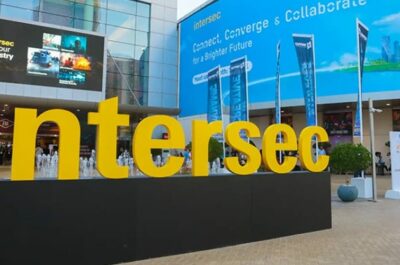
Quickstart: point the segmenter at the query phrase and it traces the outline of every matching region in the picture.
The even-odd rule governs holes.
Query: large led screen
[[[0,82],[17,83],[22,84],[98,91],[102,91],[103,77],[104,43],[104,37],[96,35],[70,31],[18,22],[11,21],[0,19]]]
[[[221,65],[221,81],[224,106],[230,106],[230,63],[239,58],[247,57],[248,85],[248,99],[252,109],[274,108],[277,62],[277,43],[280,43],[280,59],[281,95],[284,106],[301,105],[304,100],[301,77],[299,71],[299,65],[293,38],[293,34],[314,35],[317,97],[319,103],[332,103],[357,100],[358,85],[357,50],[357,33],[356,24],[357,18],[369,28],[369,33],[363,79],[364,101],[370,97],[374,99],[385,99],[400,98],[400,1],[386,0],[300,0],[270,1],[250,0],[246,1],[234,0],[218,0],[182,21],[180,27],[180,105],[182,118],[207,113],[207,73],[216,66]]]

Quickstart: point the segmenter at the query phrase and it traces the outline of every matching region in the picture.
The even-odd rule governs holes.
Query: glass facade
[[[147,106],[148,102],[148,95],[150,16],[150,4],[131,0],[26,0],[22,1],[8,0],[0,0],[0,15],[4,18],[36,21],[105,34],[108,38],[107,49],[107,70],[106,97],[119,96],[121,104],[131,104]]]

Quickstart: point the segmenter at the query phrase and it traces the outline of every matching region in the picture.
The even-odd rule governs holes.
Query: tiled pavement
[[[268,265],[310,265],[314,264],[333,265],[339,264],[364,265],[400,265],[400,201],[383,200],[384,192],[391,186],[390,176],[379,177],[377,182],[379,199],[377,203],[360,200],[353,203],[343,203],[338,200],[335,194],[338,185],[344,182],[344,176],[332,176],[332,195],[333,229],[324,231],[253,243],[205,251],[129,263],[129,265]],[[0,178],[9,176],[9,169],[0,167]]]

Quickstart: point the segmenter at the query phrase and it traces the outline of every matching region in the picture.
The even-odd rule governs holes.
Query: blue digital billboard
[[[230,63],[242,57],[247,57],[248,98],[251,108],[273,108],[275,99],[276,75],[276,47],[279,42],[281,47],[280,62],[280,77],[281,97],[284,105],[304,105],[304,96],[296,49],[292,39],[294,34],[314,35],[316,83],[318,103],[329,103],[357,101],[358,81],[357,33],[356,22],[357,18],[369,28],[369,33],[363,77],[363,95],[377,99],[387,99],[400,98],[400,1],[386,0],[377,1],[373,0],[290,0],[277,2],[254,0],[243,1],[235,0],[218,0],[182,21],[180,25],[180,99],[181,117],[185,117],[207,113],[208,72],[217,66],[221,66],[221,81],[224,106],[230,106]]]

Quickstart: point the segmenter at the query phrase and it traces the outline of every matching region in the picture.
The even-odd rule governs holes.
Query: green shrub
[[[365,147],[360,144],[357,145],[353,144],[338,144],[333,150],[330,156],[330,165],[333,173],[348,174],[353,174],[358,171],[366,170],[367,168],[371,166],[372,159],[370,153]]]
[[[209,145],[209,162],[213,162],[215,160],[220,157],[223,157],[223,147],[222,143],[218,142],[219,141],[214,138],[210,138]]]
[[[216,139],[211,137],[209,143],[209,152],[208,150],[209,157],[208,161],[211,162],[213,162],[216,158],[223,157],[223,147],[222,143],[218,142]],[[191,151],[192,147],[192,142],[190,142],[185,148]]]

